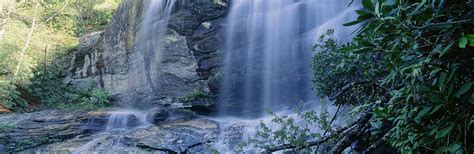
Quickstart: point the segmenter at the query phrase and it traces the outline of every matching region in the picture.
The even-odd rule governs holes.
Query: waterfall
[[[120,110],[122,111],[118,111],[110,112],[111,115],[110,115],[106,124],[105,130],[108,132],[112,132],[116,131],[121,132],[129,130],[135,128],[135,127],[151,125],[146,121],[146,115],[140,111],[130,110]]]
[[[226,45],[219,103],[219,115],[258,116],[264,113],[265,108],[277,110],[295,106],[299,103],[315,100],[314,93],[311,89],[311,78],[310,59],[312,55],[311,47],[316,43],[316,38],[330,28],[336,29],[335,35],[343,39],[350,38],[350,33],[353,29],[338,26],[355,18],[347,10],[354,10],[356,6],[347,7],[348,0],[233,0],[226,28]]]
[[[168,30],[168,24],[171,12],[173,8],[176,3],[176,0],[150,0],[145,13],[144,16],[141,27],[137,35],[137,39],[135,44],[137,52],[142,54],[144,62],[145,74],[147,82],[151,89],[155,94],[159,94],[159,83],[156,82],[159,81],[159,75],[160,70],[159,65],[161,62],[161,55],[163,48],[164,39],[162,39],[166,34]]]

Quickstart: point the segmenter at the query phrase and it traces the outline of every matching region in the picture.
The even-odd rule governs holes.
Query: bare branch
[[[367,125],[372,116],[372,114],[369,110],[369,112],[367,112],[358,120],[358,124],[352,129],[335,145],[331,151],[337,153],[342,153],[343,150],[348,147],[358,138],[363,134],[368,126],[369,125]]]

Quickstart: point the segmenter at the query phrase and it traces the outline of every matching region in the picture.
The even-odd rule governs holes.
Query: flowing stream
[[[99,133],[98,137],[97,137],[83,145],[72,151],[72,153],[78,154],[83,153],[88,153],[101,151],[112,152],[139,152],[131,149],[126,145],[125,139],[123,135],[128,131],[135,129],[142,128],[146,128],[152,126],[152,124],[146,120],[147,111],[134,110],[126,109],[128,110],[121,109],[123,110],[117,110],[105,112],[108,116],[105,125],[105,131]],[[90,118],[88,124],[84,127],[88,127],[93,129],[97,129],[97,126],[94,125],[97,122],[94,122],[95,118]],[[104,126],[98,126],[99,128],[104,127]]]

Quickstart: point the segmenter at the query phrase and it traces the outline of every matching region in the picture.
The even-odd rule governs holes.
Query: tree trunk
[[[21,51],[18,64],[17,63],[16,69],[14,74],[15,78],[18,74],[22,63],[25,55],[30,43],[32,35],[34,31],[36,22],[36,17],[39,5],[40,4],[35,1],[33,2],[36,3],[35,9],[32,22],[31,25],[31,27],[27,36],[27,38],[24,46]]]

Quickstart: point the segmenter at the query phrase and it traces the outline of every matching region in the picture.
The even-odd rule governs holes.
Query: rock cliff
[[[64,82],[77,86],[81,86],[91,80],[110,92],[114,99],[119,103],[139,106],[145,104],[165,103],[170,102],[165,100],[182,98],[196,91],[212,94],[216,92],[216,79],[219,75],[220,59],[224,43],[223,38],[223,20],[228,10],[227,3],[217,3],[211,0],[187,0],[177,1],[172,10],[168,24],[168,29],[164,37],[153,41],[161,41],[162,59],[156,62],[152,61],[147,63],[145,55],[137,49],[137,35],[141,27],[148,0],[123,0],[116,12],[107,30],[103,32],[98,32],[88,35],[81,39],[81,44],[77,51],[72,52],[71,66],[67,66],[68,74]],[[149,71],[150,66],[157,69]]]

